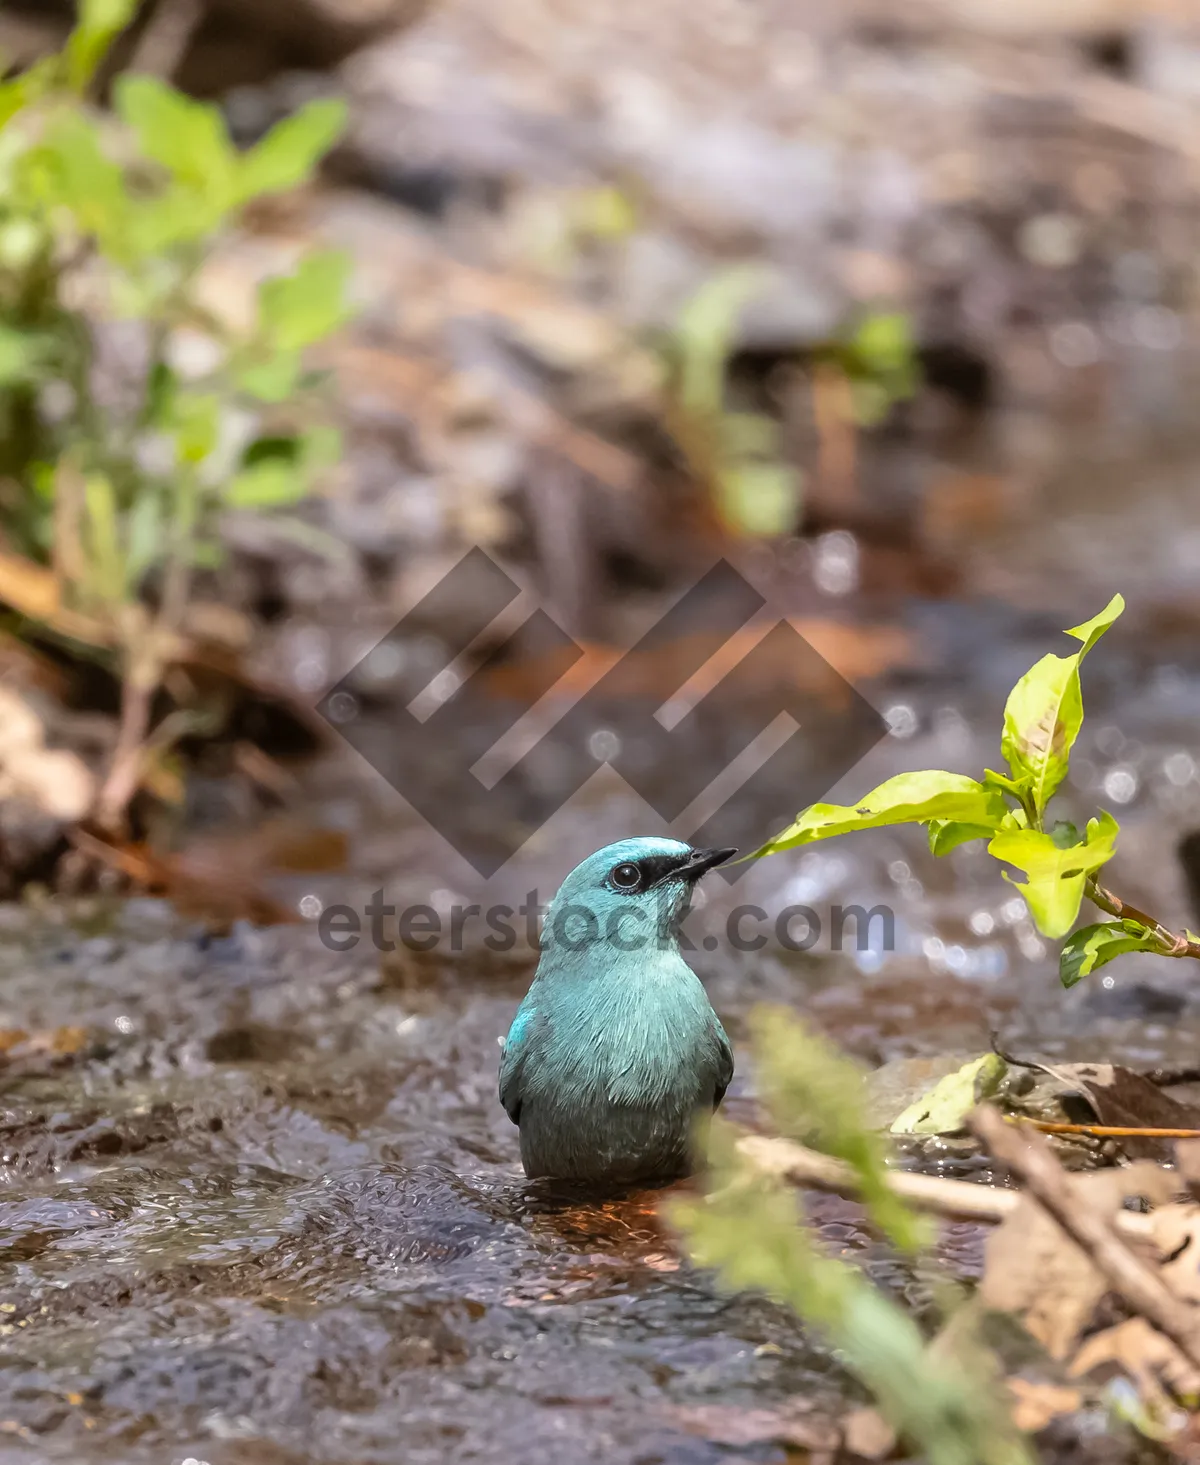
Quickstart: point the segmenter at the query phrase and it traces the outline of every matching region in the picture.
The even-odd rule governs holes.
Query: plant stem
[[[150,740],[150,724],[154,698],[177,647],[190,593],[193,544],[199,490],[192,470],[181,471],[176,487],[175,510],[163,575],[163,587],[157,613],[150,619],[139,602],[133,602],[118,615],[123,645],[123,678],[121,713],[117,741],[107,776],[96,800],[95,817],[101,827],[111,833],[121,829],[127,808],[138,788]]]
[[[1174,957],[1186,957],[1200,959],[1200,942],[1169,930],[1154,918],[1138,908],[1122,900],[1119,896],[1100,885],[1095,876],[1091,875],[1087,879],[1085,891],[1089,899],[1103,911],[1116,919],[1134,921],[1151,933],[1159,943],[1161,954]]]
[[[99,826],[109,832],[116,832],[123,824],[126,809],[138,787],[144,747],[149,728],[153,699],[161,679],[162,665],[156,646],[157,638],[152,627],[146,625],[140,635],[136,631],[130,636],[124,660],[121,708],[117,740],[107,774],[97,797],[94,816]]]

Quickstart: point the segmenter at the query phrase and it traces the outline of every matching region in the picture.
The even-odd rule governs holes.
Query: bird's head
[[[618,953],[650,949],[667,941],[673,944],[678,926],[686,912],[694,885],[705,872],[727,861],[737,851],[733,848],[699,849],[669,838],[635,837],[613,843],[588,856],[567,876],[547,910],[542,939],[544,947],[575,952],[599,943]]]

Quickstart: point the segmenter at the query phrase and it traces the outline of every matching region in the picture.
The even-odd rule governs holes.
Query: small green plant
[[[772,536],[792,530],[800,511],[803,477],[799,470],[785,461],[779,424],[765,414],[731,409],[727,401],[728,365],[739,314],[764,285],[764,271],[752,265],[721,270],[704,283],[683,307],[672,334],[670,426],[694,473],[707,485],[721,519],[741,534]]]
[[[0,594],[14,609],[115,659],[125,692],[119,742],[95,812],[101,823],[115,827],[138,784],[154,694],[175,652],[196,572],[220,562],[219,517],[228,510],[274,510],[301,500],[340,452],[339,436],[324,420],[319,378],[305,369],[305,352],[346,320],[348,261],[339,252],[309,252],[291,274],[262,284],[252,322],[235,329],[209,308],[199,282],[215,243],[255,200],[293,188],[309,177],[344,127],[344,107],[335,101],[312,102],[243,153],[233,145],[219,108],[196,102],[151,76],[121,75],[113,88],[114,118],[90,106],[86,94],[111,42],[137,10],[136,0],[87,0],[63,53],[0,85],[0,515],[10,555]],[[48,565],[53,587],[30,595],[29,563]]]
[[[913,396],[920,380],[916,349],[908,316],[900,312],[872,309],[843,338],[828,343],[817,352],[818,358],[841,373],[848,383],[855,421],[862,427],[872,427],[882,422],[894,405]]]
[[[1003,1402],[996,1365],[974,1332],[971,1312],[949,1293],[939,1299],[947,1324],[940,1335],[928,1340],[917,1322],[855,1266],[826,1253],[805,1223],[796,1193],[751,1162],[736,1146],[737,1129],[718,1119],[712,1132],[710,1188],[706,1197],[670,1202],[667,1213],[699,1265],[714,1269],[729,1287],[764,1292],[787,1305],[834,1349],[841,1364],[868,1389],[888,1423],[932,1465],[1027,1465],[1031,1457]],[[885,1144],[869,1127],[864,1109],[862,1075],[851,1063],[786,1011],[759,1011],[755,1024],[756,1071],[773,1130],[850,1163],[858,1174],[870,1219],[901,1253],[912,1260],[924,1254],[931,1232],[887,1186]]]
[[[888,780],[851,806],[814,804],[754,854],[759,857],[861,829],[913,823],[927,828],[931,851],[939,856],[971,841],[985,841],[989,854],[1024,877],[1018,880],[1003,870],[1003,877],[1016,884],[1042,934],[1057,941],[1072,931],[1084,897],[1115,919],[1076,929],[1065,942],[1060,957],[1060,977],[1067,988],[1119,955],[1134,951],[1200,958],[1200,940],[1189,933],[1175,934],[1098,883],[1098,871],[1115,855],[1119,825],[1105,810],[1090,818],[1083,833],[1067,821],[1050,821],[1049,804],[1068,773],[1070,755],[1083,723],[1080,664],[1124,610],[1124,600],[1117,594],[1099,615],[1066,633],[1081,644],[1071,656],[1045,655],[1013,688],[1006,705],[1000,746],[1009,772],[985,771],[981,780],[939,770],[906,773]]]
[[[803,508],[805,472],[786,458],[783,434],[777,421],[766,413],[736,409],[729,404],[729,365],[739,314],[763,289],[769,277],[761,267],[745,264],[718,271],[688,299],[672,331],[669,354],[669,425],[693,472],[707,485],[722,521],[739,534],[771,537],[793,531]],[[856,427],[876,426],[896,402],[913,394],[918,380],[915,349],[906,315],[875,310],[862,317],[850,330],[814,348],[811,360],[819,379],[835,381],[847,404],[837,430],[852,433]]]

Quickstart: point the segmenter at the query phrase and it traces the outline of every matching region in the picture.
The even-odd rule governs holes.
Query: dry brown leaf
[[[0,600],[24,616],[49,626],[62,634],[91,645],[102,646],[112,643],[112,631],[97,622],[62,605],[60,580],[51,569],[9,552],[0,551]]]
[[[1085,1254],[1034,1201],[1026,1197],[985,1243],[985,1273],[979,1294],[988,1306],[1020,1315],[1029,1331],[1055,1358],[1068,1358],[1100,1299],[1110,1289]],[[1116,1212],[1126,1198],[1140,1195],[1159,1205],[1171,1199],[1177,1184],[1174,1176],[1152,1163],[1142,1162],[1123,1169],[1071,1176],[1071,1183],[1089,1208]]]
[[[1193,1201],[1168,1205],[1157,1208],[1150,1217],[1153,1240],[1160,1254],[1160,1275],[1174,1293],[1190,1302],[1200,1304],[1200,1206]]]
[[[1123,1066],[1103,1063],[1076,1063],[1056,1065],[1035,1065],[1065,1086],[1068,1098],[1074,1093],[1081,1097],[1074,1113],[1068,1101],[1062,1105],[1065,1118],[1086,1123],[1092,1116],[1099,1125],[1156,1128],[1200,1129],[1200,1112],[1174,1099],[1145,1077]],[[1121,1138],[1121,1149],[1132,1159],[1168,1160],[1172,1158],[1171,1141],[1164,1139]]]
[[[1043,1429],[1057,1417],[1073,1413],[1082,1407],[1083,1400],[1080,1391],[1075,1388],[1013,1377],[1006,1382],[1013,1399],[1011,1412],[1014,1423],[1019,1430],[1033,1434]]]

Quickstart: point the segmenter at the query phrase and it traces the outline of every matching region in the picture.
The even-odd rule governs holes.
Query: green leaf
[[[178,454],[183,462],[196,465],[204,461],[216,447],[220,429],[220,399],[214,394],[179,394],[175,399],[172,410],[173,424]]]
[[[79,9],[79,18],[67,41],[63,57],[67,82],[74,91],[81,92],[86,89],[116,36],[130,23],[140,0],[82,0]]]
[[[157,563],[165,548],[166,531],[163,516],[163,507],[159,494],[146,487],[139,491],[126,517],[125,530],[126,550],[125,554],[127,579],[131,589],[136,589],[143,576]]]
[[[1070,750],[1084,721],[1079,667],[1083,658],[1122,613],[1125,601],[1116,594],[1099,616],[1066,632],[1083,643],[1080,650],[1070,657],[1044,656],[1017,684],[1011,692],[1005,710],[1002,751],[1017,782],[1027,788],[1037,811],[1041,813],[1067,773]]]
[[[864,367],[878,376],[905,372],[911,369],[915,358],[915,348],[909,318],[901,312],[873,312],[863,320],[851,340],[851,349]]]
[[[58,78],[58,57],[47,57],[7,80],[0,82],[0,130],[4,127],[8,122],[54,86]],[[0,64],[8,58],[0,55]]]
[[[23,270],[28,268],[40,254],[48,248],[50,241],[48,231],[41,222],[22,214],[7,220],[0,228],[0,265],[12,270]]]
[[[128,199],[128,239],[131,252],[144,258],[164,254],[180,244],[201,240],[210,235],[220,226],[228,210],[228,197],[215,195],[204,197],[186,185],[174,183],[156,196]],[[146,303],[139,309],[146,313],[160,309],[161,289],[150,279],[143,288]]]
[[[296,352],[325,338],[346,320],[350,314],[345,295],[351,266],[348,258],[342,251],[318,251],[305,256],[293,275],[266,280],[260,288],[260,317],[265,335],[283,352]]]
[[[290,117],[278,123],[241,158],[238,192],[243,201],[260,195],[292,189],[308,179],[321,159],[339,139],[345,128],[348,110],[341,100],[324,99],[311,102]]]
[[[776,537],[786,534],[795,528],[799,515],[801,479],[797,468],[782,462],[741,461],[720,468],[716,475],[722,515],[726,522],[740,534],[762,537]]]
[[[968,1114],[981,1102],[993,1096],[998,1090],[1007,1073],[1007,1063],[999,1054],[992,1052],[973,1060],[939,1081],[928,1092],[902,1112],[892,1123],[890,1132],[894,1134],[951,1134],[963,1128]]]
[[[126,223],[128,215],[126,190],[122,170],[103,153],[95,125],[78,112],[64,115],[50,131],[43,147],[35,151],[30,160],[38,179],[34,185],[48,203],[69,209],[83,232],[94,235],[105,254],[118,260],[127,257]]]
[[[987,787],[994,787],[1010,795],[1019,801],[1023,801],[1024,796],[1028,789],[1028,780],[1020,781],[987,768],[984,773],[983,782]]]
[[[164,82],[148,75],[125,75],[118,79],[114,93],[118,113],[133,131],[143,154],[164,167],[193,191],[224,205],[234,203],[234,180],[239,161],[220,110],[216,105],[194,101]]]
[[[1117,957],[1128,952],[1161,950],[1160,945],[1153,935],[1137,921],[1127,919],[1122,921],[1090,925],[1073,932],[1061,950],[1059,967],[1061,984],[1066,988],[1072,987],[1085,976]]]
[[[157,360],[153,365],[147,376],[142,408],[139,421],[143,425],[164,426],[171,421],[179,385],[177,374],[165,361]]]
[[[766,276],[758,265],[742,265],[723,269],[706,281],[686,303],[676,322],[674,342],[679,362],[679,400],[685,411],[705,415],[718,415],[723,407],[725,367],[741,311],[750,299],[762,290]]]
[[[47,374],[56,355],[56,342],[49,333],[22,332],[0,324],[0,387],[9,387],[34,381]]]
[[[305,497],[309,489],[308,477],[297,464],[282,456],[266,458],[242,470],[231,479],[224,489],[224,499],[230,507],[249,510],[278,508],[297,502]]]
[[[963,775],[934,770],[896,775],[869,793],[855,806],[816,804],[803,811],[793,824],[755,852],[755,857],[785,850],[856,830],[900,824],[945,821],[970,824],[992,831],[998,828],[1007,811],[1000,793]]]
[[[1065,849],[1056,844],[1052,835],[1031,829],[1001,831],[989,842],[988,852],[996,858],[1015,867],[1027,875],[1027,882],[1014,882],[1024,898],[1037,925],[1045,936],[1056,939],[1065,935],[1077,917],[1086,877],[1112,858],[1119,826],[1111,815],[1104,813],[1089,821],[1084,842]]]
[[[298,388],[301,365],[298,353],[281,351],[273,354],[269,359],[242,365],[236,371],[236,382],[241,389],[262,402],[273,404],[285,401],[293,395]]]
[[[1048,832],[1055,845],[1061,849],[1068,849],[1078,845],[1081,841],[1081,836],[1077,827],[1071,821],[1057,820],[1051,827]]]
[[[342,436],[336,428],[318,425],[299,435],[263,437],[250,444],[243,457],[242,469],[226,486],[224,498],[231,507],[256,510],[281,507],[299,501],[309,493],[314,475],[337,462],[341,454]]]
[[[977,840],[990,838],[996,831],[996,825],[979,825],[947,820],[934,820],[928,824],[928,837],[930,850],[936,856],[941,857],[963,844]]]
[[[116,497],[111,480],[105,474],[91,474],[84,482],[84,501],[88,531],[88,589],[97,597],[111,606],[118,605],[125,599],[126,577],[124,558],[121,552]]]

